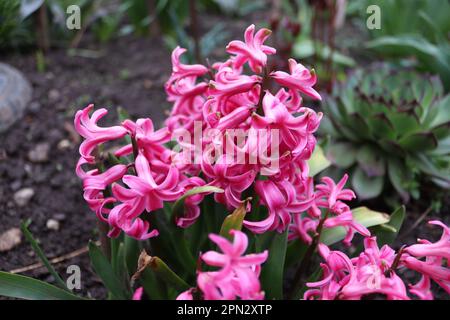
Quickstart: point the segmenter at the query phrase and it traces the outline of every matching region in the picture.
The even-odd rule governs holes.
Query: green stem
[[[65,290],[69,291],[64,281],[53,267],[36,241],[31,233],[28,229],[28,224],[30,224],[26,222],[22,222],[21,225],[21,229],[25,237],[30,244],[36,254],[52,276],[53,276],[58,286]]]

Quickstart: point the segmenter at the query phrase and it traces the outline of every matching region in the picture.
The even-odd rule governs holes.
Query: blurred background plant
[[[216,46],[224,43],[228,33],[224,31],[224,24],[217,24],[202,35],[201,21],[196,16],[206,10],[214,12],[222,12],[231,16],[246,14],[263,3],[259,1],[251,2],[242,1],[188,0],[50,0],[10,0],[0,2],[0,50],[15,50],[24,51],[37,49],[42,52],[46,52],[52,47],[76,49],[89,29],[97,41],[104,43],[115,40],[122,36],[133,34],[140,36],[158,36],[162,35],[169,49],[173,49],[178,44],[187,48],[190,54],[185,56],[191,61],[198,60],[211,54]],[[71,4],[80,7],[81,19],[81,28],[77,30],[69,30],[66,25],[66,20],[69,15],[66,11]]]
[[[374,1],[364,0],[355,2],[351,8],[351,13],[355,14],[355,20],[363,31],[367,32],[370,40],[365,47],[374,52],[378,58],[391,58],[402,59],[404,64],[415,66],[418,70],[440,75],[446,91],[450,91],[450,47],[449,43],[450,29],[450,20],[448,16],[450,9],[450,2],[446,0],[380,0]],[[381,18],[381,29],[368,30],[365,24],[365,19],[360,19],[367,16],[366,9],[371,3],[380,6]]]
[[[364,68],[353,70],[345,81],[337,84],[334,88],[332,96],[328,97],[322,105],[325,111],[325,117],[321,125],[322,133],[330,138],[326,143],[326,155],[334,163],[334,171],[351,171],[352,185],[360,199],[368,199],[377,197],[385,191],[384,195],[399,194],[405,203],[411,197],[418,199],[425,180],[434,182],[438,186],[447,190],[450,186],[450,94],[444,97],[442,85],[438,77],[418,73],[411,69],[399,68],[386,64],[377,64]],[[386,192],[392,187],[394,192]]]

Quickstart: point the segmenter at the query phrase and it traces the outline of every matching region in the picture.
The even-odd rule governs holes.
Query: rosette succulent
[[[352,185],[359,197],[365,199],[374,198],[381,194],[385,186],[392,185],[406,203],[410,196],[419,198],[419,179],[428,179],[443,188],[450,188],[450,95],[444,96],[441,81],[436,77],[417,73],[409,69],[396,69],[386,64],[375,64],[365,69],[358,69],[349,74],[345,82],[339,83],[323,105],[326,112],[321,129],[331,139],[326,147],[326,153],[336,169],[352,170]]]

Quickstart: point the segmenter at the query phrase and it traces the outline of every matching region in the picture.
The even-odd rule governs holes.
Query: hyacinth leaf
[[[155,237],[150,239],[152,246],[157,249],[153,251],[153,252],[159,255],[169,263],[185,268],[185,270],[191,270],[195,269],[196,262],[187,244],[184,229],[177,227],[174,223],[170,223],[163,214],[162,216],[153,215],[150,218],[150,222],[162,234],[170,234],[170,237]]]
[[[39,280],[24,276],[0,271],[0,296],[4,296],[14,298],[32,300],[84,300],[83,298],[75,295],[67,291]]]
[[[421,133],[416,133],[406,136],[399,140],[400,146],[406,150],[411,151],[423,151],[430,150],[436,148],[438,143],[436,138],[433,133],[429,132],[419,132]]]
[[[160,300],[167,299],[166,292],[167,294],[167,288],[163,282],[158,278],[152,270],[147,269],[142,272],[140,279],[140,282],[144,288],[147,295],[151,300]]]
[[[33,250],[39,258],[43,264],[54,278],[59,287],[63,289],[68,290],[64,281],[58,273],[51,264],[45,255],[45,254],[36,241],[31,233],[28,228],[30,222],[29,220],[21,223],[21,228],[22,232],[27,240],[30,244]]]
[[[140,246],[139,242],[135,239],[132,238],[125,235],[124,238],[124,251],[126,264],[129,275],[132,275],[137,269],[137,262],[140,252]]]
[[[330,166],[330,161],[325,157],[323,149],[319,146],[317,145],[311,157],[308,161],[309,169],[309,174],[312,178],[313,177]]]
[[[389,222],[389,215],[384,213],[371,210],[366,207],[359,207],[352,210],[354,221],[368,228],[378,225],[384,224]],[[321,238],[321,242],[327,245],[331,245],[340,241],[345,238],[346,230],[342,227],[334,227],[336,228],[325,229],[322,231]]]
[[[89,242],[88,249],[89,247],[89,254],[92,265],[96,273],[100,278],[112,296],[113,299],[125,300],[129,298],[129,294],[126,289],[122,283],[117,277],[111,265],[108,260],[103,254],[97,245],[93,242]]]
[[[225,191],[224,190],[214,186],[203,186],[199,187],[193,188],[189,190],[175,202],[172,208],[172,221],[175,221],[175,218],[183,215],[184,207],[184,202],[187,197],[197,194],[204,193],[208,194],[209,193],[222,193]]]
[[[364,199],[369,199],[374,198],[380,195],[383,188],[384,180],[384,176],[369,177],[362,169],[358,167],[354,171],[352,175],[352,185],[359,199],[363,200]]]
[[[385,174],[385,164],[383,159],[380,155],[380,152],[374,148],[368,145],[365,145],[359,149],[356,155],[356,158],[358,162],[359,167],[364,171],[367,176],[372,177],[381,176]]]
[[[407,190],[406,191],[406,186],[408,182],[407,170],[403,164],[397,159],[393,158],[389,158],[388,163],[388,174],[390,181],[403,200],[406,202],[409,200],[409,194]]]
[[[380,247],[386,244],[391,245],[395,240],[400,230],[406,215],[405,212],[405,207],[401,206],[394,211],[390,216],[389,222],[373,227],[372,232],[377,238],[377,242]]]
[[[145,270],[150,270],[154,272],[154,274],[167,284],[177,290],[183,291],[188,289],[191,287],[182,279],[162,260],[156,256],[152,256],[148,255],[146,251],[142,250],[138,260],[138,268],[136,272],[132,277],[133,282],[134,281],[140,278],[142,274]]]
[[[336,166],[340,168],[345,169],[349,167],[355,163],[356,159],[356,150],[352,144],[343,142],[339,142],[335,143],[331,143],[327,148],[326,156],[328,160]]]
[[[308,247],[309,246],[302,241],[298,239],[289,242],[286,255],[285,268],[285,269],[290,267],[296,263],[300,261],[306,252]]]
[[[152,261],[150,265],[151,268],[159,277],[172,286],[176,289],[181,291],[189,289],[190,287],[187,283],[171,270],[161,259],[157,257],[153,257]]]
[[[275,232],[265,232],[270,235],[269,245],[267,247],[269,254],[267,261],[262,265],[261,276],[260,276],[262,287],[265,292],[265,297],[268,299],[283,299],[283,283],[284,267],[286,255],[287,245],[288,229],[282,233]]]
[[[241,206],[234,210],[232,214],[229,215],[225,218],[220,230],[220,235],[223,237],[229,239],[227,240],[232,240],[233,236],[230,233],[231,230],[236,230],[240,231],[242,228],[243,221],[246,214],[246,207],[247,201],[241,205]]]
[[[113,266],[113,269],[116,274],[118,278],[118,279],[122,281],[124,285],[128,290],[129,279],[129,275],[126,262],[125,255],[125,247],[123,241],[121,244],[120,242],[117,252],[117,257]]]

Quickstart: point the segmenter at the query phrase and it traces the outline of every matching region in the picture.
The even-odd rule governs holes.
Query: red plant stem
[[[327,73],[328,73],[330,77],[328,87],[328,92],[331,92],[335,79],[335,77],[332,58],[334,54],[335,48],[335,28],[336,6],[336,1],[332,1],[329,6],[330,12],[330,14],[328,26],[328,40],[329,54],[327,62]]]
[[[41,50],[45,53],[48,52],[49,46],[50,48],[50,43],[48,27],[48,23],[47,8],[45,3],[43,3],[39,9],[38,11],[37,22],[37,35],[38,45]]]
[[[194,42],[194,50],[195,58],[197,63],[201,63],[201,59],[200,44],[198,29],[197,9],[196,8],[196,0],[189,0],[190,20],[190,24],[191,32]]]
[[[149,12],[149,16],[154,18],[153,19],[149,25],[149,34],[153,37],[157,36],[161,33],[161,29],[159,24],[158,17],[156,9],[156,1],[154,0],[148,0],[147,3]]]

